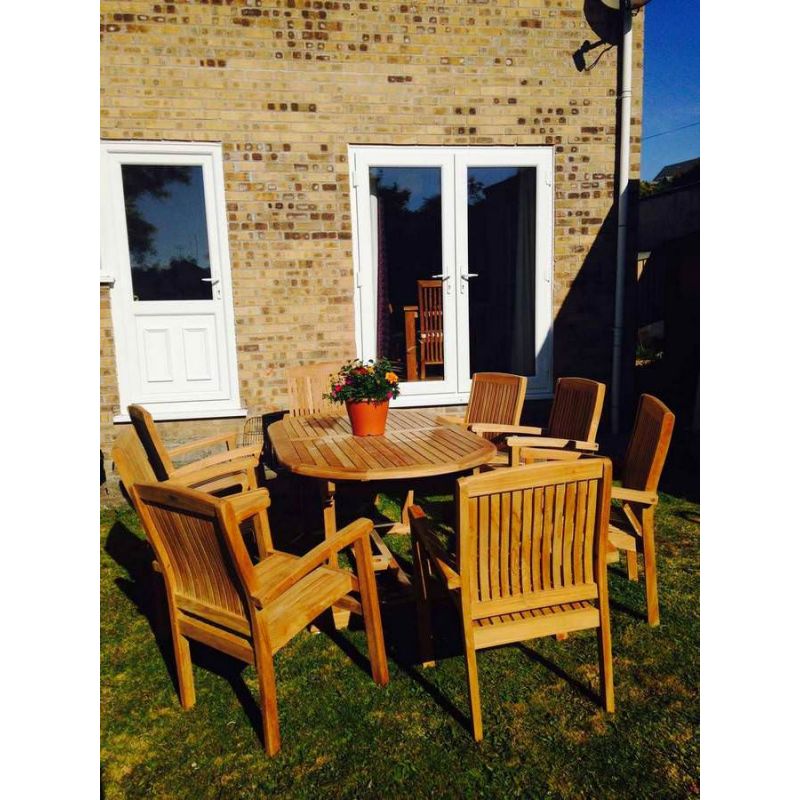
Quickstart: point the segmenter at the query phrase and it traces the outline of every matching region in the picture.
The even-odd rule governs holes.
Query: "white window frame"
[[[446,353],[446,370],[449,357],[451,371],[456,367],[454,359],[461,359],[457,369],[458,380],[455,386],[447,379],[445,391],[437,391],[439,381],[405,383],[399,397],[391,402],[392,407],[462,405],[468,401],[471,385],[471,370],[465,370],[463,362],[469,358],[469,342],[455,342],[464,337],[464,320],[468,319],[468,296],[460,291],[461,276],[467,274],[466,166],[537,166],[537,232],[536,255],[537,284],[536,303],[537,375],[528,381],[526,399],[545,399],[553,397],[553,330],[552,301],[554,245],[553,147],[547,146],[501,146],[495,147],[348,145],[353,220],[354,304],[357,357],[372,358],[375,354],[375,292],[369,203],[358,203],[357,191],[369,192],[369,167],[379,164],[383,166],[439,166],[449,157],[450,163],[442,168],[442,208],[447,209],[448,197],[452,202],[453,214],[443,213],[443,274],[449,275],[458,309],[454,320],[445,319],[445,339],[456,352]],[[443,185],[452,180],[452,186]]]
[[[121,190],[118,179],[120,164],[131,158],[137,163],[168,164],[182,163],[202,165],[210,249],[214,248],[219,261],[221,296],[221,321],[224,333],[225,359],[229,388],[228,397],[221,400],[193,400],[145,404],[156,420],[171,420],[236,417],[247,416],[240,399],[231,274],[221,143],[105,140],[101,142],[101,260],[100,283],[109,286],[120,408],[120,413],[114,416],[113,422],[130,422],[127,405],[137,402],[131,380],[130,356],[126,357],[136,345],[132,338],[127,313],[127,304],[120,294],[129,282],[119,280],[124,270],[129,270],[126,223],[119,214]]]

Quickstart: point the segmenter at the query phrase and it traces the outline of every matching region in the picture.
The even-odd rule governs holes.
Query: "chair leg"
[[[638,575],[637,554],[635,550],[626,552],[627,566],[627,575],[629,580],[634,582],[638,581]]]
[[[426,554],[417,536],[412,533],[412,546],[413,580],[417,614],[418,640],[419,655],[423,667],[434,667],[436,663],[434,657],[432,629],[431,621],[430,584]]]
[[[275,678],[273,657],[261,635],[256,634],[254,638],[255,664],[258,677],[262,719],[262,727],[265,751],[269,756],[273,756],[279,751],[281,746],[277,700],[277,692]]]
[[[372,676],[376,684],[383,686],[388,684],[389,676],[376,582],[373,567],[370,540],[369,536],[364,536],[356,542],[354,548],[356,561],[357,577],[368,647]]]
[[[656,554],[654,532],[654,509],[646,509],[643,513],[642,521],[643,541],[644,570],[648,625],[657,626],[660,622],[658,599],[656,569]]]
[[[190,709],[195,705],[196,699],[191,659],[189,639],[180,632],[178,624],[174,620],[174,616],[171,612],[170,620],[177,675],[180,702],[184,709]]]
[[[607,596],[605,600],[601,599],[599,603],[600,619],[600,625],[597,630],[601,698],[606,711],[612,714],[615,710],[615,702],[613,678],[612,648],[611,639],[610,616]]]
[[[483,732],[477,664],[472,628],[472,621],[462,617],[462,628],[464,643],[468,686],[474,739],[477,743],[483,739]]]

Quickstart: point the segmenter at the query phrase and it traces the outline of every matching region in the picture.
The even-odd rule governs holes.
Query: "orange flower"
[[[386,377],[387,381],[393,384],[398,382],[399,380],[398,376],[393,372],[391,371],[386,373]]]

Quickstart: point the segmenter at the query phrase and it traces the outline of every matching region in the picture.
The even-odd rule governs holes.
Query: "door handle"
[[[480,275],[477,273],[464,272],[466,273],[461,273],[460,277],[462,282],[460,286],[461,294],[465,294],[467,284],[471,278],[477,277]]]
[[[217,285],[215,284],[219,283],[219,278],[212,278],[208,277],[210,278],[201,278],[201,281],[210,283],[213,285]]]
[[[448,281],[449,281],[451,276],[443,273],[437,273],[439,274],[434,274],[429,277],[433,278],[437,278],[442,280],[443,284]],[[451,294],[451,285],[447,282],[447,294]]]

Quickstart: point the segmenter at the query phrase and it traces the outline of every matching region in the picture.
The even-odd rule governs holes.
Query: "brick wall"
[[[584,0],[465,0],[436,3],[222,0],[165,3],[101,1],[101,137],[111,139],[222,141],[240,381],[242,400],[252,414],[284,404],[281,374],[286,364],[351,356],[355,350],[350,206],[347,143],[455,145],[552,145],[556,152],[555,199],[554,340],[556,373],[609,377],[615,240],[613,210],[616,113],[616,50],[609,51],[590,72],[577,72],[571,54],[594,35],[583,14]],[[118,404],[107,291],[101,290],[102,446],[107,449],[115,434],[111,420]],[[641,99],[643,18],[635,22],[632,177],[638,176]],[[163,424],[167,438],[183,439],[236,424],[226,420]]]

